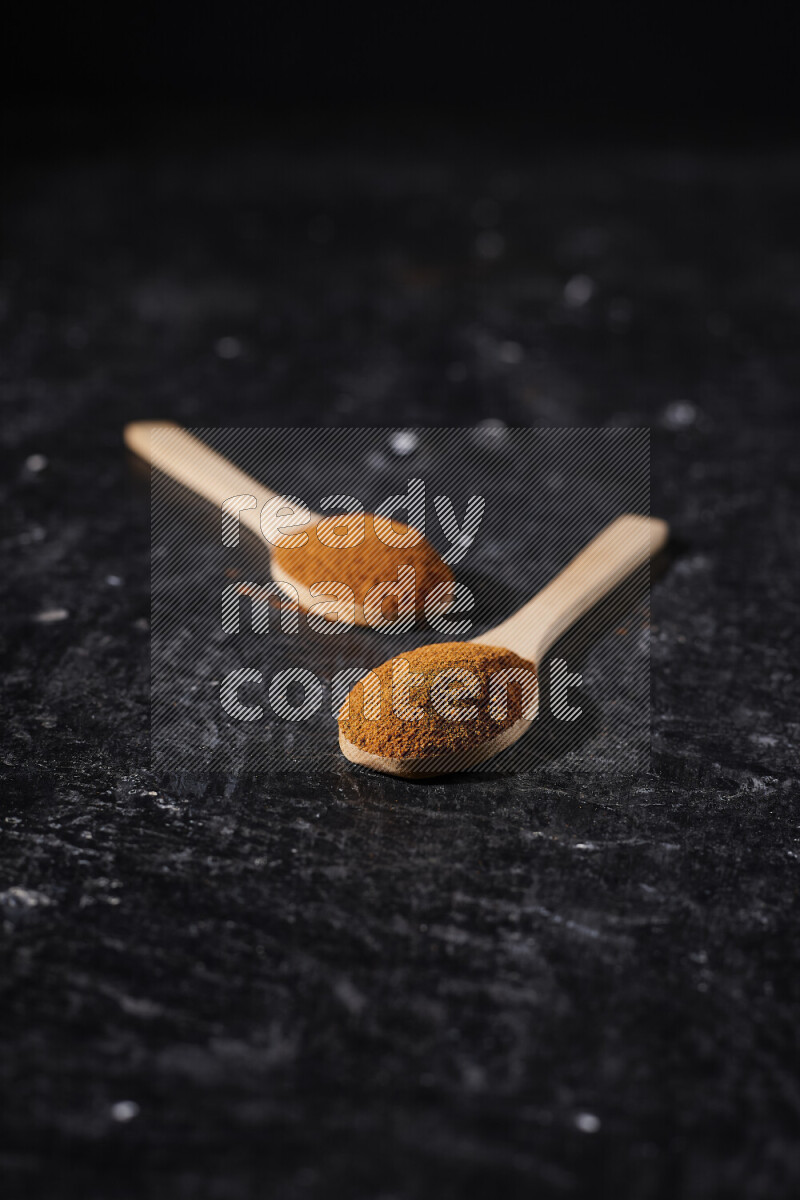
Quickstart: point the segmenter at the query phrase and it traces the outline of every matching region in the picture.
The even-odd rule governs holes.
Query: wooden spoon
[[[565,631],[618,586],[626,577],[646,563],[667,541],[670,531],[665,521],[626,514],[615,520],[597,536],[536,596],[501,624],[472,640],[472,644],[498,647],[514,653],[534,665],[538,673],[546,653]],[[340,727],[339,741],[342,752],[351,761],[388,774],[410,777],[427,777],[460,771],[491,758],[517,741],[530,727],[538,711],[538,691],[533,713],[518,720],[494,737],[485,738],[463,749],[410,758],[392,758],[369,752],[348,740]]]
[[[256,497],[256,507],[239,509],[239,521],[258,537],[259,542],[269,550],[271,578],[291,600],[297,599],[303,611],[328,602],[332,605],[328,617],[346,624],[368,625],[363,604],[365,586],[360,582],[358,566],[368,565],[370,575],[385,583],[395,579],[399,562],[407,562],[415,568],[417,583],[417,612],[421,610],[426,595],[436,582],[445,583],[436,611],[446,610],[452,601],[452,573],[425,538],[402,550],[386,546],[372,531],[371,514],[366,515],[366,538],[360,547],[340,551],[333,549],[325,556],[330,562],[319,581],[313,576],[307,583],[295,577],[280,561],[281,552],[264,539],[260,511],[267,501],[281,499],[280,495],[254,479],[178,425],[167,421],[142,421],[128,424],[123,432],[127,446],[147,462],[220,509],[225,501]],[[340,597],[309,589],[316,584],[334,581],[349,585],[354,593],[354,607],[343,606]],[[314,529],[324,520],[331,522],[332,514],[311,512],[309,524],[296,527],[296,532],[309,532],[309,538],[315,538]],[[285,512],[293,507],[293,501],[287,498],[283,517],[274,519],[270,532],[275,532],[289,520]],[[302,564],[301,551],[293,550],[291,560]]]

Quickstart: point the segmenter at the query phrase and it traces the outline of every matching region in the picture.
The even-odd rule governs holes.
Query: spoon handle
[[[241,522],[258,534],[260,526],[260,509],[264,502],[276,497],[276,493],[254,479],[177,424],[167,421],[139,421],[127,425],[124,430],[124,438],[127,446],[146,461],[219,508],[229,498],[251,495],[257,498],[257,507],[240,511]]]
[[[630,574],[644,565],[668,541],[669,529],[665,521],[636,515],[625,515],[616,519],[598,535],[534,598],[503,623],[474,640],[479,643],[502,646],[539,665],[543,657],[563,633],[613,590]]]

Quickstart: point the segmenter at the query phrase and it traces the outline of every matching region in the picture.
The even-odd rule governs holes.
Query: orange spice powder
[[[370,673],[380,682],[380,710],[377,716],[377,686],[367,679],[356,684],[349,694],[339,713],[339,728],[347,741],[368,753],[395,759],[411,759],[469,749],[486,740],[494,738],[525,716],[532,716],[530,705],[536,689],[536,671],[533,663],[506,649],[464,642],[447,642],[408,651],[385,663]],[[522,681],[511,680],[503,689],[506,703],[505,715],[494,715],[491,708],[492,678],[496,673],[516,670],[524,673]],[[407,670],[414,674],[406,694],[394,696],[393,689],[399,677],[396,666],[403,659]],[[452,670],[470,672],[476,682],[466,689],[456,680],[451,684],[441,673]],[[475,712],[471,719],[454,719],[442,714],[442,696],[454,709],[463,712],[468,708]],[[403,703],[406,698],[411,708],[422,709],[420,719],[404,719],[410,708]]]
[[[308,542],[297,548],[274,547],[272,552],[275,562],[290,576],[307,587],[315,583],[336,581],[345,584],[352,590],[356,604],[363,604],[364,598],[376,585],[395,580],[401,567],[407,564],[414,568],[416,595],[415,610],[418,616],[422,616],[425,599],[437,584],[453,584],[453,573],[430,544],[423,538],[411,546],[395,547],[386,544],[376,534],[372,514],[367,514],[364,521],[364,538],[358,545],[339,547],[329,546],[319,539],[315,525],[307,528]],[[388,527],[397,534],[408,534],[410,528],[398,522],[384,522],[382,533]],[[341,518],[346,528],[347,516]]]

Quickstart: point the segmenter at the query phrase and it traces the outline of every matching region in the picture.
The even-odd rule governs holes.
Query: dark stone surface
[[[532,151],[485,142],[369,145],[343,138],[334,148],[309,150],[281,138],[29,160],[7,189],[3,293],[3,724],[0,895],[3,925],[0,1167],[6,1195],[393,1199],[605,1194],[642,1200],[793,1196],[799,1186],[797,668],[791,654],[798,610],[797,448],[800,157],[783,153]],[[537,425],[653,425],[653,511],[674,524],[676,556],[653,590],[653,770],[635,783],[574,781],[559,774],[418,786],[338,768],[302,778],[197,780],[148,771],[148,505],[146,485],[121,450],[122,423],[158,415],[190,424],[463,424],[487,418]],[[577,275],[593,280],[592,296],[570,308],[563,289]],[[509,340],[524,348],[520,363],[502,363],[496,347]],[[218,354],[219,338],[239,339],[238,358]],[[45,624],[34,615],[58,608],[69,615]]]

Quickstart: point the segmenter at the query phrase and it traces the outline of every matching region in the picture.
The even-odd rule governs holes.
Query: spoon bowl
[[[494,757],[518,741],[530,729],[535,717],[520,719],[493,738],[483,740],[466,750],[459,750],[413,758],[396,758],[367,752],[348,740],[343,731],[339,731],[339,746],[345,757],[354,763],[382,773],[401,777],[422,779],[462,772]]]

